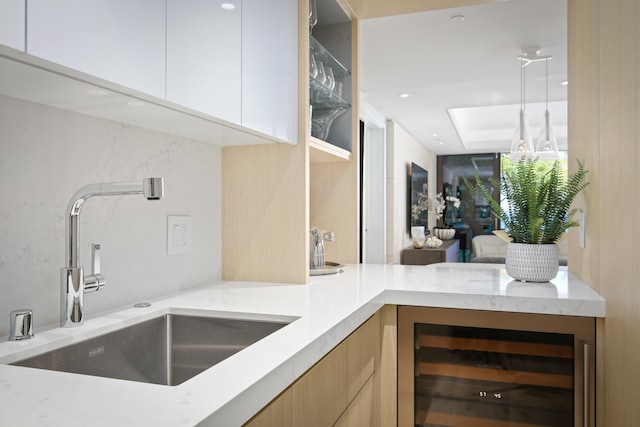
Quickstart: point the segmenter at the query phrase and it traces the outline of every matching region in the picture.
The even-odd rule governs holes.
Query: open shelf
[[[311,163],[341,162],[348,162],[351,158],[351,153],[344,149],[330,143],[321,140],[312,136],[309,136],[309,142],[310,152],[309,154]]]

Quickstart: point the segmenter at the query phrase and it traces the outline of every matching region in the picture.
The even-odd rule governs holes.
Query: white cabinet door
[[[293,143],[297,143],[298,85],[298,49],[297,0],[243,0],[242,45],[242,125]]]
[[[221,7],[221,2],[213,2],[209,0],[167,0],[167,100],[237,124],[241,124],[241,72],[242,2],[238,0],[231,0],[225,3],[226,7]]]
[[[27,12],[27,53],[122,85],[145,93],[164,98],[165,94],[165,0],[29,0]]]
[[[0,44],[23,51],[25,50],[25,0],[0,0]]]

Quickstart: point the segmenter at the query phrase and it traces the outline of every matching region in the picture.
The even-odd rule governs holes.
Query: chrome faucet
[[[98,291],[106,284],[104,277],[100,273],[100,244],[92,244],[92,275],[84,276],[83,267],[78,266],[79,247],[78,236],[79,238],[80,211],[86,200],[94,196],[133,195],[142,194],[149,200],[158,200],[164,196],[163,178],[146,178],[140,182],[126,182],[90,184],[83,187],[74,194],[68,206],[66,213],[65,248],[65,265],[61,270],[61,286],[60,323],[62,327],[72,327],[82,325],[84,320],[84,293]]]

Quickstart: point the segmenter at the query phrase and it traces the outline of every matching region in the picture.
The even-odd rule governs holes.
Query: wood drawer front
[[[375,336],[379,331],[379,314],[365,323],[313,367],[292,386],[293,426],[326,426],[333,425],[373,374],[374,370]]]
[[[268,405],[257,415],[244,425],[246,427],[293,427],[292,420],[291,388],[287,388],[282,394],[275,399]]]
[[[374,404],[374,377],[371,376],[362,389],[356,396],[347,409],[340,417],[333,427],[352,427],[373,426],[374,424],[373,414]]]

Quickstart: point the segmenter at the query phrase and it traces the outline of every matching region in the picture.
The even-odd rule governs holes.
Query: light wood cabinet
[[[333,425],[348,426],[376,425],[373,420],[379,419],[375,392],[376,368],[379,364],[381,325],[382,313],[378,312],[332,350],[246,424],[251,427],[292,425],[293,426],[329,426]]]
[[[351,427],[374,426],[375,412],[374,379],[372,375],[369,379],[334,425],[336,427]]]
[[[292,386],[293,424],[309,426],[313,425],[324,426],[334,424],[374,373],[374,365],[376,337],[380,330],[379,321],[379,314],[365,323],[320,361]]]
[[[26,4],[25,0],[0,0],[0,44],[8,46],[21,51],[25,51],[25,12]]]
[[[294,427],[292,416],[292,408],[291,397],[292,393],[291,388],[287,388],[283,393],[276,398],[258,414],[245,424],[245,427]]]
[[[143,0],[132,2],[128,0],[96,0],[89,2],[81,0],[29,0],[27,14],[27,53],[160,98],[165,98],[165,33],[166,9],[164,0]]]

